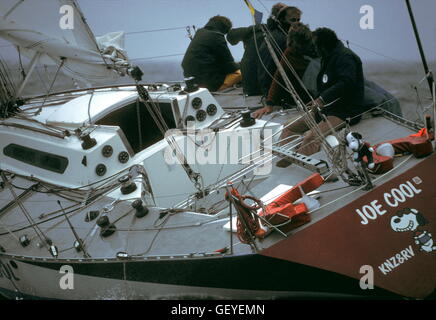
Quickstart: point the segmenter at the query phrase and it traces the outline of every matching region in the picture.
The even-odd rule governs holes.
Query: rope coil
[[[235,206],[238,214],[237,217],[237,234],[238,238],[242,243],[247,244],[252,244],[256,238],[262,238],[265,232],[260,225],[260,220],[256,212],[259,209],[263,206],[261,200],[255,197],[247,195],[242,196],[235,188],[231,188],[229,192],[226,193],[225,198],[230,202],[233,200]],[[253,201],[256,203],[253,205],[249,205],[244,201],[248,199]],[[232,200],[229,198],[232,197]]]

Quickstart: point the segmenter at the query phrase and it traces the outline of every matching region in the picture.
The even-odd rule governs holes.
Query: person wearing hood
[[[259,59],[259,50],[263,42],[264,38],[262,27],[267,27],[270,32],[278,28],[277,16],[280,10],[287,6],[281,2],[274,4],[271,10],[271,15],[268,19],[266,24],[258,24],[247,27],[234,28],[229,31],[227,35],[228,42],[232,45],[236,45],[240,42],[243,42],[244,48],[244,53],[241,62],[241,70],[243,77],[242,81],[243,91],[247,96],[260,95],[262,94],[258,78],[258,69],[261,65]]]
[[[211,91],[219,91],[232,86],[241,81],[242,77],[241,72],[228,47],[225,36],[232,27],[232,22],[226,17],[218,15],[210,18],[204,28],[198,30],[187,49],[182,62],[182,66],[185,78],[194,77],[194,82],[201,87],[205,87]]]
[[[271,41],[270,41],[275,51],[276,55],[280,58],[287,45],[287,34],[292,24],[300,22],[302,14],[302,12],[299,8],[285,5],[278,10],[277,18],[273,17],[272,18],[267,25]],[[263,96],[267,96],[269,90],[277,67],[266,43],[264,40],[259,49],[259,57],[261,61],[257,66],[258,78],[261,92]]]

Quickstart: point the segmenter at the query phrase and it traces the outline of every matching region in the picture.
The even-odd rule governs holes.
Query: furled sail
[[[123,33],[113,33],[106,36],[100,37],[100,45],[87,24],[77,3],[73,0],[1,0],[0,5],[0,36],[19,47],[22,53],[30,59],[37,60],[40,64],[62,66],[61,70],[67,75],[88,84],[97,83],[114,79],[124,74],[129,66],[128,58],[123,48]]]

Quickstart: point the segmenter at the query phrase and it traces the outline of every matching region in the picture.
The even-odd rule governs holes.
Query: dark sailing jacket
[[[243,41],[244,49],[244,53],[241,62],[241,71],[243,76],[242,81],[243,89],[245,94],[250,96],[255,95],[260,95],[261,93],[259,85],[257,70],[259,63],[259,56],[258,51],[263,42],[263,34],[261,25],[257,25],[253,26],[245,27],[231,29],[227,35],[227,39],[231,45],[235,45]]]
[[[266,96],[268,93],[270,87],[277,67],[272,57],[268,48],[267,44],[263,41],[259,48],[259,56],[262,62],[258,64],[257,68],[259,85],[262,95]],[[286,48],[287,44],[287,34],[286,34],[288,26],[281,26],[277,22],[270,18],[267,23],[268,30],[271,37],[271,43],[279,59],[281,55],[279,51],[283,52]]]
[[[322,112],[328,116],[332,115],[344,119],[354,117],[363,112],[364,84],[364,79],[361,59],[354,53],[343,45],[340,40],[335,48],[327,57],[323,57],[321,61],[321,69],[317,79],[317,84],[319,95],[323,99],[326,106],[322,108]]]
[[[209,22],[205,27],[197,31],[186,52],[182,62],[182,66],[185,77],[195,77],[196,83],[207,88],[211,91],[216,91],[222,85],[227,74],[232,73],[239,69],[237,64],[235,63],[232,55],[227,45],[225,37],[225,27],[219,23]]]

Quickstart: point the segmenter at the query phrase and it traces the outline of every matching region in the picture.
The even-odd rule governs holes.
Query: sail
[[[87,24],[80,9],[74,0],[40,0],[36,1],[26,0],[1,0],[0,5],[0,36],[19,47],[22,53],[30,59],[38,55],[39,63],[47,65],[61,65],[61,61],[63,61],[61,70],[67,75],[90,84],[114,79],[123,74],[128,66],[127,56],[124,51],[119,45],[123,43],[123,34],[118,34],[116,38],[118,45],[99,47],[98,42]],[[112,49],[108,51],[108,47]]]

